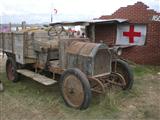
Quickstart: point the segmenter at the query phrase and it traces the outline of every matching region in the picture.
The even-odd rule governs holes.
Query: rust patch
[[[67,52],[73,54],[79,54],[79,52],[86,43],[85,42],[81,42],[73,41],[69,47],[68,46]]]
[[[91,53],[93,49],[94,48],[98,45],[96,43],[92,43],[84,42],[73,41],[69,47],[68,46],[67,52],[71,54],[73,54],[85,56],[90,56]]]
[[[95,43],[86,43],[84,47],[83,46],[83,50],[82,48],[79,54],[83,56],[87,56],[90,55],[93,49],[94,48],[98,45]]]
[[[62,74],[64,71],[64,69],[62,69],[59,67],[51,67],[50,66],[49,71],[57,74]]]
[[[44,69],[45,65],[43,64],[37,63],[32,66],[35,68]]]
[[[62,74],[64,71],[65,70],[59,67],[54,67],[56,66],[52,67],[54,66],[49,66],[49,71],[53,73],[60,74]],[[45,64],[37,64],[39,63],[33,65],[35,66],[33,66],[36,70],[36,68],[43,69],[45,68]]]

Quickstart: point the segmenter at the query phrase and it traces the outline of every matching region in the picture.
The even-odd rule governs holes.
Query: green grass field
[[[67,107],[64,103],[61,97],[59,89],[59,85],[57,84],[50,86],[44,86],[30,79],[25,77],[21,77],[21,81],[17,83],[13,83],[7,80],[5,73],[0,73],[0,79],[4,82],[5,91],[0,93],[0,114],[1,120],[42,120],[65,119],[70,119],[68,120],[75,119],[90,120],[95,119],[118,120],[127,120],[131,119],[136,120],[141,120],[145,119],[152,120],[150,119],[156,120],[160,119],[160,102],[160,98],[159,94],[160,88],[160,75],[156,74],[160,71],[160,67],[144,66],[137,65],[132,67],[135,75],[135,80],[134,85],[132,90],[128,91],[120,91],[110,90],[106,91],[106,95],[102,96],[98,95],[93,95],[92,102],[90,106],[87,110],[77,110]]]

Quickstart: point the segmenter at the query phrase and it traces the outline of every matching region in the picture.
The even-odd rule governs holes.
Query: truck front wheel
[[[69,69],[65,71],[62,75],[60,80],[60,84],[62,96],[64,100],[65,103],[70,107],[78,109],[84,109],[88,108],[89,105],[91,100],[91,90],[89,82],[85,74],[78,69],[74,68],[73,69]]]

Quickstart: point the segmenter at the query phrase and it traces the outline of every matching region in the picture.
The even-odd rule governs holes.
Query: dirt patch
[[[159,102],[160,100],[160,96],[158,91],[160,91],[160,75],[146,75],[146,76],[142,78],[138,78],[137,81],[141,81],[137,84],[139,84],[136,89],[138,89],[137,97],[133,97],[133,99],[125,101],[124,102],[121,106],[123,112],[127,114],[122,114],[121,118],[122,117],[124,119],[130,119],[130,118],[138,120],[146,119],[151,120],[159,120],[160,118],[160,106]]]

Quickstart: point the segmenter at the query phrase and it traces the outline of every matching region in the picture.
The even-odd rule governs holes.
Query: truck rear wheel
[[[128,64],[128,63],[125,62],[125,61],[118,59],[116,61],[115,59],[112,63],[112,72],[118,73],[123,76],[123,77],[125,81],[125,86],[123,86],[123,90],[128,90],[132,88],[134,80],[133,76],[133,72]]]
[[[63,99],[67,106],[68,105],[70,107],[78,109],[84,109],[88,108],[89,105],[91,101],[91,91],[89,82],[85,74],[83,73],[78,69],[74,69],[76,68],[72,69],[69,69],[64,72],[61,77],[60,82],[61,91]]]
[[[6,71],[8,80],[15,82],[19,81],[18,80],[18,73],[16,72],[17,68],[17,65],[15,61],[12,57],[9,57],[6,62]]]

